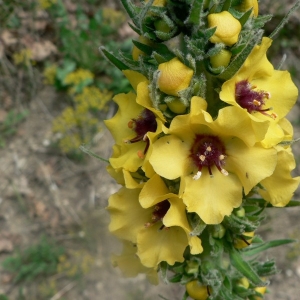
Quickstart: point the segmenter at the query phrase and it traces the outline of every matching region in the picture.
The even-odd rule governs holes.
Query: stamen
[[[260,101],[254,100],[253,99],[253,104],[256,106],[261,106],[262,103]]]
[[[202,162],[204,162],[206,157],[204,155],[200,155],[199,158]]]
[[[225,169],[221,169],[221,173],[226,176],[230,175],[229,174]]]
[[[219,160],[224,160],[225,158],[225,157],[222,153],[219,157]]]
[[[206,151],[211,152],[212,150],[212,149],[209,145],[206,149]]]
[[[144,154],[140,149],[137,153],[137,155],[140,159],[144,159],[145,155]]]
[[[203,172],[199,171],[196,173],[197,174],[192,177],[194,178],[192,179],[197,180],[201,177],[202,173]]]

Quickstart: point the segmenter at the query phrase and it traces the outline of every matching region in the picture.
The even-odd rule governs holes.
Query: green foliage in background
[[[17,283],[34,280],[37,276],[44,276],[51,275],[56,273],[59,262],[59,257],[65,253],[65,249],[56,245],[43,237],[38,244],[32,246],[22,251],[17,252],[16,254],[7,258],[3,261],[2,266],[5,270],[10,272],[14,274],[14,282]]]
[[[14,110],[10,110],[7,114],[3,122],[0,122],[0,148],[4,148],[6,144],[6,139],[11,136],[14,135],[17,131],[17,126],[25,119],[28,114],[28,113],[27,109],[21,112],[17,112]]]

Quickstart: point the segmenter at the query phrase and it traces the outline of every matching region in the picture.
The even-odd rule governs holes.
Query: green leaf
[[[253,269],[250,264],[246,261],[245,261],[241,255],[241,252],[237,251],[232,245],[230,245],[229,252],[230,259],[233,266],[242,274],[254,284],[258,286],[264,286],[265,284],[259,276]]]
[[[225,70],[225,71],[218,75],[217,78],[224,79],[222,80],[227,80],[233,77],[238,71],[244,63],[247,58],[252,51],[255,46],[259,43],[263,34],[263,30],[259,30],[252,38],[247,44],[244,48],[233,60]]]
[[[136,6],[133,4],[131,0],[121,0],[122,3],[126,11],[132,20],[137,14],[138,14],[140,9]]]
[[[197,27],[195,28],[198,29],[201,23],[201,16],[203,4],[203,0],[194,0],[192,4],[191,3],[191,8],[189,17],[187,18],[186,23],[190,23]]]
[[[109,160],[107,160],[97,155],[93,152],[88,149],[83,145],[82,144],[79,148],[80,150],[89,155],[93,157],[98,159],[99,160],[109,163]]]
[[[279,32],[289,20],[291,15],[294,11],[300,7],[300,1],[297,1],[294,5],[289,11],[287,14],[282,20],[272,33],[271,33],[269,37],[272,39],[274,39],[274,36],[279,33]]]
[[[129,69],[127,65],[126,65],[121,61],[114,56],[115,55],[111,53],[104,48],[106,47],[101,46],[99,49],[102,54],[113,64],[118,68],[121,70],[125,70]]]
[[[260,244],[256,245],[252,243],[251,246],[247,247],[242,250],[243,255],[250,256],[256,255],[270,248],[272,248],[283,245],[296,242],[296,240],[290,239],[281,239],[283,240],[278,240],[262,243],[264,244]]]

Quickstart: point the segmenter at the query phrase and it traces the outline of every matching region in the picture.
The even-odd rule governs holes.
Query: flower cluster
[[[265,206],[287,206],[299,184],[300,178],[290,176],[296,164],[291,150],[293,128],[286,116],[297,100],[298,91],[291,79],[289,72],[274,69],[266,54],[273,40],[262,36],[263,18],[258,17],[258,1],[226,1],[216,5],[214,1],[168,1],[146,1],[138,7],[130,1],[122,1],[133,21],[132,27],[140,34],[139,40],[135,42],[131,60],[123,55],[120,60],[103,49],[103,54],[121,69],[133,88],[132,93],[115,95],[114,100],[118,107],[117,115],[105,122],[115,141],[108,171],[122,187],[109,200],[108,210],[111,216],[110,231],[124,242],[124,253],[120,256],[114,256],[113,261],[129,276],[145,272],[152,282],[157,282],[156,271],[168,269],[175,274],[171,281],[186,284],[186,295],[196,299],[255,299],[262,296],[266,282],[261,278],[274,273],[274,265],[268,261],[260,265],[243,261],[242,252],[252,243],[264,243],[255,237],[255,231],[261,220],[261,212]],[[221,262],[224,252],[229,253],[231,267]],[[178,44],[164,42],[170,40],[179,35]]]

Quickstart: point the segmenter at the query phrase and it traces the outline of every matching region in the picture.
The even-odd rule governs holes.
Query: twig
[[[71,282],[68,284],[61,290],[52,297],[51,296],[50,300],[56,300],[60,299],[63,295],[72,289],[76,284],[76,282],[74,281],[72,282]]]

